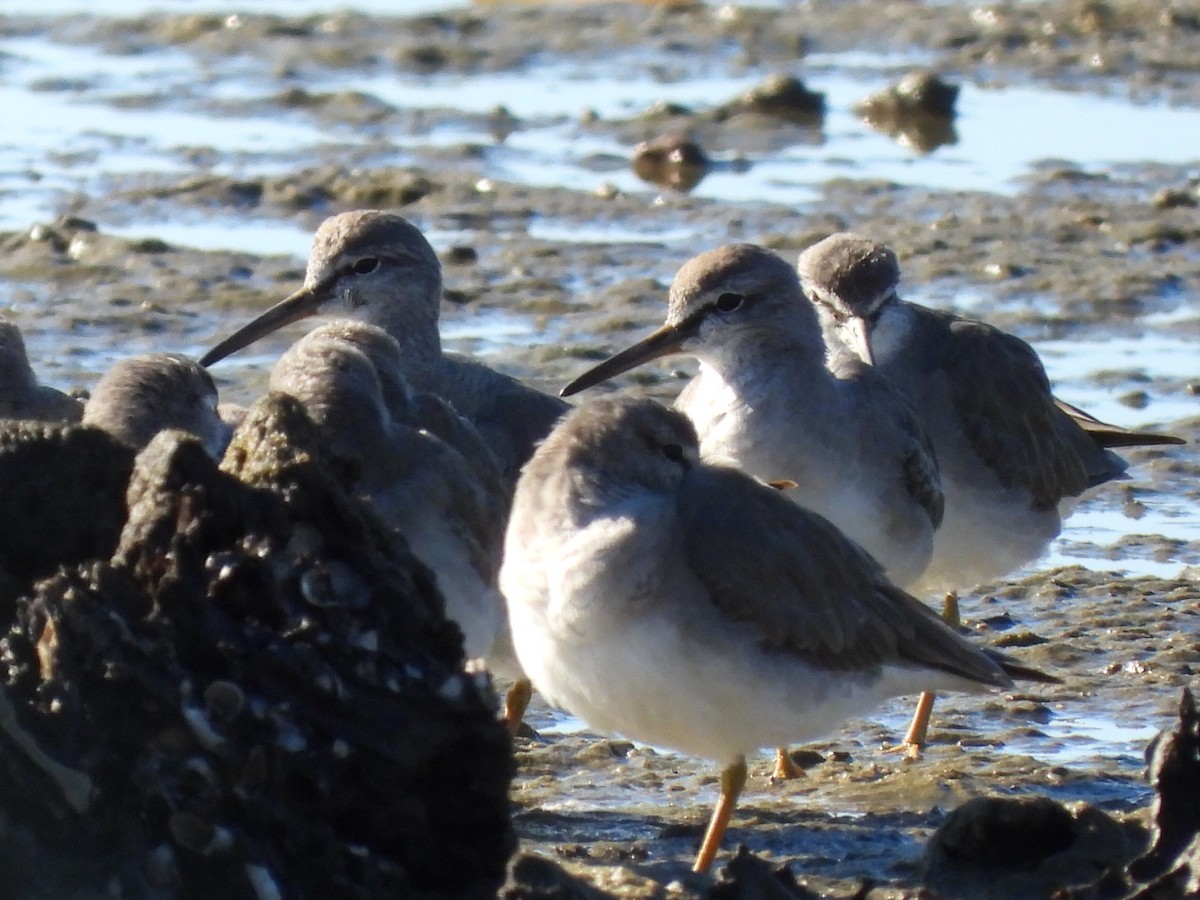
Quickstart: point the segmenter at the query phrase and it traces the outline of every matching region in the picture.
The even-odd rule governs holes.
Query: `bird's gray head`
[[[695,320],[732,323],[763,316],[764,308],[785,308],[798,302],[801,296],[796,272],[776,254],[752,244],[729,244],[701,254],[691,259],[680,268],[670,287],[667,323],[680,328]]]
[[[218,361],[280,327],[319,312],[330,312],[378,325],[407,346],[414,345],[423,353],[440,353],[437,326],[442,288],[440,264],[431,246],[418,229],[400,215],[376,210],[363,210],[337,214],[325,220],[316,233],[309,258],[304,286],[209,351],[200,361],[205,365]]]
[[[704,359],[732,350],[739,336],[759,345],[768,340],[806,341],[820,343],[815,314],[803,297],[796,273],[783,259],[765,249],[749,244],[731,244],[700,254],[681,266],[670,287],[668,313],[664,325],[641,341],[586,372],[561,391],[563,397],[606,380],[646,362],[683,350]]]
[[[605,398],[582,405],[569,412],[537,451],[528,468],[533,477],[548,470],[567,470],[572,487],[586,497],[609,499],[640,490],[669,490],[679,483],[691,467],[699,463],[698,442],[694,426],[685,416],[649,399]]]
[[[406,422],[412,418],[412,392],[405,369],[406,358],[398,342],[380,327],[351,319],[338,319],[326,323],[313,330],[305,339],[308,343],[327,341],[339,341],[363,353],[372,365],[378,378],[385,406],[393,420]]]
[[[106,430],[125,443],[139,449],[145,447],[156,434],[167,429],[183,429],[199,438],[210,457],[219,458],[228,442],[231,431],[218,414],[218,392],[211,376],[194,360],[179,354],[156,353],[128,357],[115,364],[100,379],[84,407],[82,423]]]
[[[367,322],[380,325],[390,332],[389,323],[436,322],[442,289],[440,262],[421,231],[400,215],[376,210],[362,210],[339,214],[326,219],[316,232],[306,271],[305,288],[321,299],[320,303],[340,306],[343,313]]]
[[[895,298],[900,276],[899,264],[895,253],[884,244],[851,231],[834,234],[811,246],[799,255],[797,269],[803,289],[811,301],[826,307],[838,318],[856,317],[868,320],[876,318],[884,305]]]
[[[369,357],[348,341],[319,327],[293,344],[273,366],[267,386],[273,392],[287,394],[300,402],[320,429],[337,456],[359,462],[385,442],[390,420],[384,401],[381,383],[375,367]]]

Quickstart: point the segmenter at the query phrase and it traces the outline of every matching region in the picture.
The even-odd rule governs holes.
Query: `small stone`
[[[632,168],[639,177],[651,183],[683,192],[691,191],[707,174],[709,166],[708,160],[699,144],[684,135],[673,134],[661,136],[652,140],[639,143],[634,149],[631,159]]]

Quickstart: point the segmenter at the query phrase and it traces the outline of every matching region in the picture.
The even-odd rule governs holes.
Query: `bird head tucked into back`
[[[302,287],[213,348],[200,361],[208,366],[283,326],[319,312],[331,313],[377,325],[408,346],[413,343],[425,352],[440,353],[437,329],[442,288],[440,264],[432,247],[417,228],[401,216],[377,210],[363,210],[337,214],[325,220],[316,232]]]
[[[146,446],[158,432],[171,428],[187,431],[197,436],[210,456],[219,460],[230,438],[232,429],[218,415],[218,392],[211,376],[193,360],[180,354],[156,353],[128,357],[119,361],[101,377],[85,406],[82,423],[105,430],[127,444],[139,449]]]
[[[896,301],[900,270],[896,254],[884,244],[852,232],[842,232],[831,235],[803,251],[798,260],[797,269],[804,292],[816,308],[825,328],[867,362],[874,361],[870,341],[872,328],[888,305]]]
[[[548,437],[527,466],[521,481],[535,483],[543,479],[554,482],[557,474],[566,473],[568,489],[587,505],[609,503],[644,492],[667,492],[675,489],[699,459],[698,441],[694,427],[687,417],[652,400],[628,398],[606,399],[585,404],[571,411]]]
[[[321,430],[336,456],[362,465],[388,445],[390,420],[378,372],[367,354],[326,325],[311,332],[291,346],[277,361],[270,374],[269,387],[271,391],[286,394],[300,401]]]

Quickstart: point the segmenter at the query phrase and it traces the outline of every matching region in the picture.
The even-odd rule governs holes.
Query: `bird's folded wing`
[[[1054,401],[1047,376],[1035,351],[1022,340],[978,321],[960,320],[951,325],[955,340],[949,342],[947,370],[956,374],[949,388],[967,440],[1005,486],[1030,490],[1036,509],[1052,508],[1063,497],[1078,495],[1093,483],[1096,470],[1108,466],[1102,450],[1071,425]]]
[[[680,493],[679,510],[688,563],[724,616],[759,633],[764,647],[803,658],[809,665],[832,670],[865,669],[886,664],[913,665],[947,671],[979,682],[1001,686],[1010,683],[995,665],[916,600],[888,583],[876,561],[826,520],[793,504],[778,492],[733,469],[706,465],[687,474]]]
[[[1136,431],[1101,421],[1086,411],[1055,397],[1054,401],[1058,408],[1088,434],[1090,438],[1100,446],[1106,448],[1166,445],[1178,445],[1186,443],[1184,439],[1171,435]]]

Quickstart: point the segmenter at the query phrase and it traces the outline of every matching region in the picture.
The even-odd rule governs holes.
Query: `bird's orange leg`
[[[739,755],[736,760],[722,771],[720,794],[693,866],[693,872],[700,873],[706,872],[710,868],[721,843],[731,817],[737,799],[744,787],[747,776],[747,768],[744,756]]]
[[[504,705],[502,720],[510,735],[515,737],[521,725],[523,718],[532,696],[532,685],[528,679],[520,679],[515,682],[506,695]]]
[[[911,760],[919,759],[926,744],[931,713],[936,695],[931,692],[923,692],[920,696],[912,721],[904,738],[896,749],[904,753],[905,757]],[[961,622],[956,592],[950,592],[945,595],[943,605],[942,618],[953,627],[957,627]]]
[[[776,752],[774,769],[771,778],[772,782],[791,780],[805,777],[805,773],[792,759],[786,747],[777,747]]]

